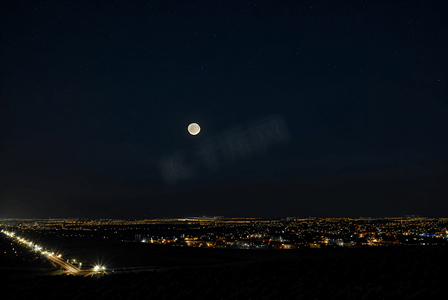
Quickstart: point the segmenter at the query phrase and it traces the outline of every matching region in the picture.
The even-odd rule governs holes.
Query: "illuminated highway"
[[[80,269],[67,262],[66,262],[60,258],[59,257],[48,254],[47,257],[48,260],[54,263],[63,269],[68,273],[71,274],[75,274],[81,271],[80,270]]]
[[[17,242],[27,246],[33,250],[42,254],[46,256],[48,260],[52,262],[61,268],[65,270],[66,273],[71,274],[73,275],[81,272],[81,270],[77,267],[65,261],[61,258],[61,254],[57,255],[54,254],[42,249],[42,247],[37,245],[30,241],[28,241],[21,237],[15,236],[15,233],[2,230],[2,232],[11,238],[16,240]],[[89,273],[91,272],[90,270]]]

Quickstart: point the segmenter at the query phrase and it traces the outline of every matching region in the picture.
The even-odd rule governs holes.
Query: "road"
[[[71,264],[66,262],[57,256],[47,255],[47,259],[52,262],[56,264],[65,270],[66,270],[67,273],[71,274],[75,274],[81,271],[80,270],[80,269],[76,267]]]

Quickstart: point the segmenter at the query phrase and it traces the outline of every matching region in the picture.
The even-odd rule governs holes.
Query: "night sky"
[[[131,219],[196,216],[257,217],[373,217],[415,215],[434,217],[448,217],[448,1],[243,1],[21,1],[4,1],[0,7],[1,38],[0,165],[0,217],[37,218],[46,217],[127,218]],[[186,127],[193,121],[201,126],[200,134],[192,136]]]

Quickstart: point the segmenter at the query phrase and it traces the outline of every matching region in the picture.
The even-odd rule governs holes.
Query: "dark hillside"
[[[335,255],[329,252],[311,256],[302,256],[298,255],[294,258],[269,260],[264,261],[260,259],[249,264],[193,267],[183,267],[161,271],[154,271],[126,274],[113,274],[102,277],[41,276],[25,282],[19,279],[3,278],[2,295],[8,299],[23,299],[29,297],[40,299],[54,299],[58,297],[69,299],[182,299],[193,297],[200,299],[212,298],[219,299],[432,299],[447,294],[444,284],[448,274],[448,265],[445,248],[417,247],[348,249]]]

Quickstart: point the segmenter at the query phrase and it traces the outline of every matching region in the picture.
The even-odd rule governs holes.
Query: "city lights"
[[[47,249],[45,245],[35,243],[24,238],[36,233],[53,236],[58,239],[72,239],[69,244],[78,241],[84,244],[87,238],[95,241],[107,239],[115,243],[146,243],[141,247],[151,247],[156,244],[173,247],[225,248],[251,250],[278,250],[312,248],[348,248],[373,247],[417,246],[424,247],[448,244],[447,220],[414,216],[375,219],[367,218],[285,218],[279,219],[207,217],[203,216],[174,219],[136,220],[85,220],[59,219],[20,221],[2,221],[4,228],[2,232],[13,241],[30,249],[35,256],[49,260],[71,274],[90,274],[105,273],[106,267],[100,262],[92,263],[82,260],[82,253],[75,253],[77,258],[71,257],[63,258],[59,251],[54,252]],[[16,256],[20,255],[16,246],[11,253]],[[82,262],[86,263],[85,269],[81,271]]]

